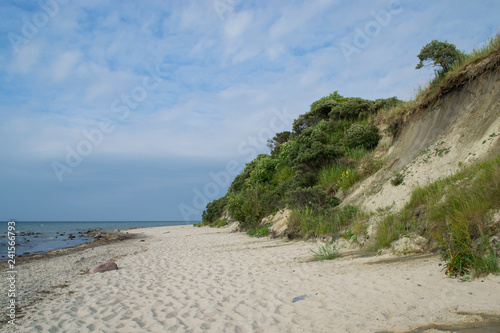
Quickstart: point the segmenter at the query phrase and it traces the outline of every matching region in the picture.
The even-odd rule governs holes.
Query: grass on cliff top
[[[419,88],[414,99],[394,107],[382,111],[393,133],[398,132],[393,127],[398,127],[403,123],[406,116],[433,104],[439,101],[443,95],[464,85],[484,73],[491,71],[500,66],[500,33],[492,37],[482,46],[473,50],[468,54],[463,54],[456,63],[452,65],[449,71],[445,73],[436,69],[436,75],[432,81],[424,88]]]
[[[439,242],[444,258],[447,262],[446,271],[448,275],[457,276],[468,274],[475,276],[489,273],[499,272],[498,259],[496,249],[486,241],[489,236],[497,234],[500,230],[500,225],[492,222],[492,216],[494,212],[500,210],[500,155],[493,159],[469,168],[464,169],[452,176],[438,180],[424,187],[419,187],[413,191],[409,202],[402,211],[386,216],[380,223],[377,231],[375,249],[387,248],[392,242],[409,233],[416,233],[429,238],[433,237]]]
[[[421,89],[415,99],[418,105],[426,106],[431,104],[442,95],[454,89],[463,85],[473,79],[484,73],[495,69],[500,63],[500,32],[487,41],[482,47],[474,49],[468,54],[464,54],[451,66],[450,70],[445,73],[441,71],[436,71],[436,76],[425,89]]]

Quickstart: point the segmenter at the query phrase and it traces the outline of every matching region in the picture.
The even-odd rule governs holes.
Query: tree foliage
[[[428,66],[437,66],[441,67],[444,72],[448,71],[453,63],[457,61],[462,54],[462,52],[457,49],[455,45],[450,43],[434,40],[429,43],[423,47],[418,55],[420,61],[416,68],[419,69]],[[423,62],[427,62],[426,64]]]
[[[218,220],[221,216],[228,201],[226,196],[225,196],[218,199],[208,203],[205,210],[202,215],[202,220],[203,224],[210,224]]]
[[[224,209],[227,209],[232,216],[241,222],[240,226],[247,229],[257,229],[262,218],[284,207],[320,210],[331,209],[340,203],[328,186],[320,186],[320,172],[326,167],[334,165],[343,159],[351,148],[373,149],[377,145],[379,138],[378,128],[368,123],[369,118],[383,108],[389,108],[401,103],[396,97],[373,101],[360,98],[345,98],[336,91],[311,104],[310,110],[296,119],[293,124],[293,131],[283,131],[267,141],[272,153],[259,155],[245,166],[244,170],[235,177],[225,197],[208,204],[203,216],[203,222],[210,223],[217,220]],[[342,183],[342,178],[330,180],[336,183]],[[345,178],[347,174],[338,175]]]
[[[299,135],[306,129],[317,124],[322,120],[328,120],[331,111],[337,104],[345,102],[347,99],[340,95],[335,91],[328,96],[323,97],[317,101],[311,104],[310,111],[302,115],[300,115],[298,119],[294,121],[293,126],[293,130],[294,134]]]
[[[271,150],[272,151],[277,147],[282,144],[289,141],[292,133],[289,131],[285,131],[283,132],[277,133],[272,139],[268,139],[267,141],[267,145]]]
[[[361,147],[369,149],[373,148],[377,145],[380,138],[379,131],[378,127],[371,125],[366,126],[359,124],[353,124],[348,130],[345,139],[346,146],[350,148],[356,148]]]

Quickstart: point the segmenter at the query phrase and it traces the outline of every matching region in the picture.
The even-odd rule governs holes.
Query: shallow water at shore
[[[53,250],[76,246],[95,240],[87,231],[104,230],[125,229],[149,227],[164,226],[172,226],[190,224],[189,222],[173,221],[117,221],[95,222],[52,222],[54,221],[26,222],[15,222],[15,248],[16,256],[23,255],[44,253]],[[1,222],[0,237],[0,260],[7,260],[8,252],[8,229],[7,222]]]

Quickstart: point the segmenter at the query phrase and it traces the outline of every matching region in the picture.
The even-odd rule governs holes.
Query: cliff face
[[[479,75],[473,75],[439,97],[431,104],[407,116],[398,134],[387,152],[384,167],[363,182],[344,199],[343,204],[356,204],[369,211],[393,205],[396,210],[402,207],[408,200],[413,189],[428,184],[442,177],[450,176],[462,168],[482,160],[497,156],[500,152],[500,71],[498,66],[493,66]],[[390,180],[397,172],[404,176],[404,182],[398,186],[391,185]],[[471,67],[463,70],[471,72]],[[499,61],[494,59],[495,65]]]

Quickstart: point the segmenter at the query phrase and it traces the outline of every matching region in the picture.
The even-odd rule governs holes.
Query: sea
[[[29,221],[4,221],[0,223],[0,261],[8,259],[12,246],[8,244],[14,239],[15,247],[15,255],[39,254],[58,249],[77,246],[94,240],[94,238],[85,234],[90,230],[109,230],[152,227],[186,225],[190,225],[196,222],[174,221],[121,221],[89,222],[81,221],[77,222]]]

